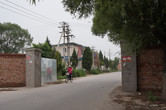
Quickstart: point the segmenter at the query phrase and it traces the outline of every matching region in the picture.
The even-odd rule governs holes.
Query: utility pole
[[[68,64],[69,67],[70,63],[70,48],[69,44],[70,40],[69,35],[70,30],[69,29],[69,24],[67,27],[67,52]]]
[[[64,63],[66,63],[65,61],[66,53],[65,55],[66,49],[65,39],[67,39],[67,65],[68,67],[70,64],[70,44],[69,46],[70,41],[70,37],[71,37],[75,36],[70,34],[70,29],[68,23],[64,22],[59,23],[63,26],[59,28],[64,28],[62,30],[64,41],[63,46],[64,44],[63,53],[64,59]]]
[[[67,63],[65,62],[65,58],[66,54],[65,56],[66,48],[65,44],[66,30],[66,26],[69,25],[65,22],[60,22],[61,26],[61,27],[58,28],[62,28],[62,32],[59,33],[62,33],[63,41],[63,63]],[[61,38],[60,37],[60,39],[61,39]],[[59,43],[60,43],[60,42],[59,41]]]

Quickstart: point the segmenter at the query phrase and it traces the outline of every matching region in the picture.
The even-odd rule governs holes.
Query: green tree
[[[45,43],[43,43],[35,44],[34,42],[33,47],[34,48],[38,48],[42,50],[41,55],[42,57],[47,58],[52,58],[54,53],[53,52],[52,46],[51,48],[50,45],[48,41],[49,41],[48,37],[47,36]]]
[[[47,36],[45,43],[33,44],[33,48],[38,48],[42,50],[41,55],[42,57],[47,58],[56,59],[57,63],[57,71],[59,75],[61,71],[62,71],[63,67],[61,56],[61,54],[57,51],[56,51],[55,47],[53,50],[52,48],[49,40]]]
[[[113,41],[118,44],[123,41],[124,41],[128,48],[129,48],[134,51],[137,50],[141,50],[145,48],[150,45],[156,45],[161,44],[165,48],[164,51],[165,55],[166,53],[166,18],[165,20],[166,12],[166,1],[164,0],[123,0],[125,1],[117,0],[66,0],[62,0],[62,2],[66,11],[70,12],[71,14],[78,15],[79,18],[85,17],[85,18],[93,14],[94,16],[93,21],[93,25],[92,30],[93,34],[100,36],[106,35],[109,37],[110,41]],[[36,0],[30,0],[35,3]]]
[[[92,53],[89,47],[85,47],[85,51],[84,49],[82,64],[83,68],[89,71],[91,70],[92,64]]]
[[[52,46],[49,39],[48,40],[48,35],[46,38],[45,44],[47,42],[50,48],[52,48]]]
[[[31,2],[29,3],[36,4],[36,1],[41,1],[39,0],[28,0]]]
[[[112,68],[113,62],[110,58],[109,63],[109,67],[112,72]]]
[[[94,14],[92,31],[95,35],[101,36],[105,35],[109,36],[110,41],[114,41],[114,43],[119,43],[124,40],[127,47],[134,51],[136,50],[138,51],[143,49],[150,45],[156,45],[160,44],[164,47],[166,47],[166,18],[165,20],[166,12],[166,1],[164,0],[123,0],[125,1],[117,0],[67,0],[63,0],[62,3],[63,3],[66,10],[72,14],[78,14],[80,18],[81,17],[86,17],[92,14]],[[165,48],[165,52],[166,54],[166,50]]]
[[[118,69],[119,62],[119,58],[115,57],[113,61],[111,59],[109,62],[109,66],[112,72],[113,71],[117,71]]]
[[[33,42],[33,48],[38,48],[42,50],[41,55],[41,57],[48,58],[52,58],[53,51],[52,48],[50,48],[48,43],[47,42],[43,43],[35,44]]]
[[[76,52],[76,50],[74,48],[71,59],[72,64],[72,68],[73,66],[75,69],[78,64],[78,60]]]
[[[26,46],[30,46],[33,40],[33,39],[29,33],[28,30],[26,30],[20,27],[19,25],[10,23],[9,22],[7,23],[0,23],[0,53],[17,53],[21,51]]]
[[[107,59],[104,55],[104,64],[107,69],[109,67],[109,63],[108,58]]]
[[[61,60],[61,55],[58,51],[54,50],[53,52],[55,52],[53,57],[51,57],[57,60],[57,73],[60,74],[63,68],[62,59]]]
[[[100,66],[103,66],[104,65],[104,61],[102,52],[100,50],[99,55]]]

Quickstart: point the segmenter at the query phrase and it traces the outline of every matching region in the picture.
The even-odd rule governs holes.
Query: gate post
[[[29,87],[40,87],[41,85],[41,50],[39,49],[33,48],[29,48],[27,49],[26,50],[26,86]]]
[[[122,58],[122,90],[126,92],[137,92],[137,60],[136,53],[131,54],[129,53],[127,48],[125,46],[125,42],[121,42],[121,54],[123,59],[123,57],[125,58],[127,57],[125,56],[130,56],[131,60],[130,58],[128,62],[126,58],[126,61],[125,62]]]

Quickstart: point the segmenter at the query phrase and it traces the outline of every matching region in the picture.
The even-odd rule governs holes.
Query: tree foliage
[[[27,0],[31,2],[29,3],[35,4],[36,6],[36,1],[41,1],[39,0]]]
[[[85,18],[89,16],[89,15],[93,13],[94,4],[95,0],[62,0],[62,2],[64,5],[66,11],[70,12],[70,13],[75,15],[78,14],[79,16],[79,18],[85,17]]]
[[[47,58],[52,58],[53,53],[53,49],[51,48],[47,42],[44,43],[34,44],[33,43],[33,48],[38,48],[42,50],[41,55],[42,57]]]
[[[117,71],[118,69],[119,62],[119,58],[115,57],[114,60],[109,60],[109,66],[112,72],[113,71]]]
[[[21,51],[26,46],[30,46],[32,42],[33,39],[29,33],[28,30],[26,30],[20,27],[19,25],[10,23],[9,22],[7,23],[0,23],[0,52],[3,53],[17,53]]]
[[[89,47],[85,47],[85,51],[84,49],[82,64],[83,68],[89,71],[91,70],[92,64],[92,53],[90,48]]]
[[[48,44],[51,49],[52,47],[52,46],[49,39],[48,40],[48,36],[47,35],[45,43],[47,43]]]
[[[104,65],[104,61],[103,57],[104,59],[103,54],[100,50],[99,55],[99,59],[101,67],[102,66]]]
[[[58,74],[62,71],[63,67],[61,56],[61,54],[57,51],[54,49],[53,53],[53,57],[52,58],[56,59],[57,63],[57,72]]]
[[[56,51],[55,47],[53,50],[51,44],[50,45],[50,41],[47,36],[46,39],[45,43],[33,44],[33,48],[38,48],[42,50],[41,55],[42,57],[47,58],[56,59],[57,63],[57,72],[60,73],[60,72],[63,68],[62,59],[61,58],[61,54],[57,51]]]
[[[166,18],[165,20],[166,14],[166,1],[164,0],[122,0],[124,1],[118,0],[63,0],[62,3],[63,3],[66,10],[67,11],[68,11],[72,14],[76,14],[76,13],[81,17],[86,17],[92,14],[92,12],[94,16],[93,21],[93,25],[92,30],[93,34],[100,36],[104,36],[105,35],[109,36],[110,41],[114,41],[114,43],[119,43],[125,41],[125,42],[128,47],[129,48],[133,50],[140,50],[150,45],[156,45],[161,44],[165,45],[166,41]]]
[[[104,55],[104,61],[103,59],[105,67],[108,68],[109,66],[109,62],[108,57],[107,59]]]
[[[78,60],[76,52],[76,50],[74,48],[71,59],[72,65],[72,67],[76,68],[78,64]]]

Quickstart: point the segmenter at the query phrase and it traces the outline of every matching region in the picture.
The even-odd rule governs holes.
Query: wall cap
[[[27,47],[26,52],[29,51],[37,51],[41,52],[43,50],[36,48],[28,48]]]
[[[0,53],[0,56],[25,56],[25,54],[15,53]]]

